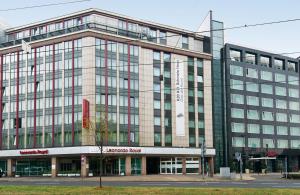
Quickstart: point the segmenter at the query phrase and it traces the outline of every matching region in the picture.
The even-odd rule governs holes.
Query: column
[[[141,164],[142,168],[141,166],[142,169],[141,174],[143,175],[147,175],[147,167],[146,156],[142,156],[142,166]]]
[[[7,176],[10,177],[14,176],[14,168],[15,170],[14,165],[14,160],[12,159],[8,159],[7,162]]]
[[[126,156],[125,163],[125,172],[126,176],[130,176],[131,174],[131,156]]]
[[[53,178],[57,176],[58,162],[58,161],[57,157],[52,157],[51,160],[51,173]]]
[[[182,158],[182,174],[185,175],[186,173],[186,158]]]
[[[213,157],[210,157],[208,161],[209,165],[209,168],[210,172],[209,174],[212,178],[214,174],[214,161]]]
[[[87,177],[89,172],[89,164],[88,157],[87,157],[84,155],[82,155],[81,158],[81,177]]]

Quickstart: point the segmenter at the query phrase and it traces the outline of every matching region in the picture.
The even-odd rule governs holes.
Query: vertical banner
[[[89,101],[85,99],[83,99],[83,104],[82,108],[83,112],[82,113],[83,117],[82,115],[82,127],[87,129],[88,127],[89,129]]]
[[[185,127],[184,106],[184,66],[183,62],[176,59],[175,62],[175,77],[176,97],[176,136],[185,136]]]

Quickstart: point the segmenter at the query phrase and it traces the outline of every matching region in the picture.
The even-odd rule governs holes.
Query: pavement
[[[127,186],[136,187],[200,187],[221,188],[225,187],[238,188],[295,188],[299,189],[299,195],[300,193],[300,180],[295,180],[280,178],[283,176],[280,174],[254,175],[248,175],[244,174],[243,176],[246,180],[242,180],[234,179],[233,180],[227,179],[228,180],[222,179],[217,175],[213,178],[207,178],[203,180],[200,175],[158,175],[136,176],[127,176],[103,177],[103,186],[116,186],[129,187]],[[22,177],[18,178],[0,178],[0,186],[11,185],[15,186],[19,185],[42,186],[99,186],[99,177],[82,178],[78,178],[70,177],[71,178],[63,177],[54,178],[46,177]]]

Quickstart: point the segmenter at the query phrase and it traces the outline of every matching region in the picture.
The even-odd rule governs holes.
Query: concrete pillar
[[[141,166],[142,170],[141,173],[142,175],[146,175],[147,173],[147,167],[146,156],[142,156],[142,166],[141,164],[142,168]]]
[[[186,158],[182,158],[182,174],[185,175],[186,173]]]
[[[210,173],[209,174],[212,178],[214,174],[214,161],[213,157],[210,157],[208,160]]]
[[[14,176],[14,175],[15,169],[14,171],[15,167],[15,164],[13,159],[8,159],[7,162],[7,176],[10,177]]]
[[[51,160],[51,175],[53,178],[57,176],[58,162],[58,161],[57,157],[52,157]]]
[[[84,156],[86,155],[81,155],[81,177],[87,177],[89,172],[89,162],[88,157]]]
[[[126,176],[130,176],[131,174],[131,156],[126,156],[125,163],[125,172]]]

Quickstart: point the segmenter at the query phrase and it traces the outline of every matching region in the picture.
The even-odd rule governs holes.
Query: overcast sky
[[[0,11],[0,18],[11,26],[16,26],[25,24],[62,15],[76,11],[89,8],[97,8],[115,12],[134,17],[174,26],[194,31],[198,30],[197,29],[209,10],[213,11],[215,19],[223,21],[226,27],[230,27],[240,25],[282,20],[300,18],[300,1],[294,0],[275,1],[269,0],[253,0],[249,1],[233,0],[155,0],[148,1],[138,0],[92,0],[87,2],[65,5],[10,11]],[[229,30],[225,32],[225,38],[226,42],[238,44],[278,53],[295,52],[300,50],[300,39],[298,38],[300,29],[300,21],[283,24],[279,24],[235,30]],[[51,3],[66,2],[67,0],[6,0],[1,3],[1,10],[5,9]],[[299,54],[293,56],[300,56],[300,52]]]

